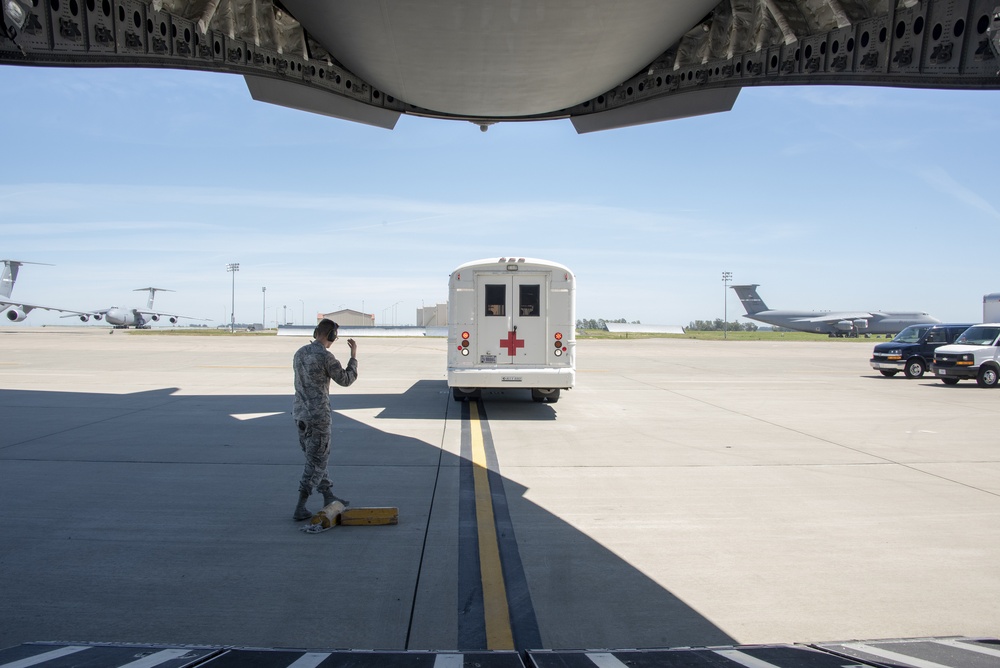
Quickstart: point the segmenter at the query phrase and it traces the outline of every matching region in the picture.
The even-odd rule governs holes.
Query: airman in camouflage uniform
[[[330,379],[344,387],[351,385],[357,377],[356,343],[352,338],[347,340],[352,355],[345,369],[328,349],[337,338],[338,325],[330,319],[323,319],[314,330],[314,340],[297,351],[293,357],[294,385],[295,391],[292,414],[298,428],[299,442],[305,456],[305,465],[299,488],[299,501],[293,515],[294,520],[308,519],[313,514],[304,506],[314,488],[324,496],[324,506],[338,500],[349,503],[331,494],[331,483],[327,468],[330,451],[331,431],[331,410],[329,400]]]

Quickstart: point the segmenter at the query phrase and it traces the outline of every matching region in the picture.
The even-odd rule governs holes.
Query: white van
[[[530,388],[533,400],[553,403],[559,399],[560,390],[573,388],[575,381],[575,276],[566,266],[554,262],[529,258],[502,257],[471,262],[459,266],[451,273],[449,283],[448,385],[452,388],[455,400],[478,399],[483,388]]]
[[[980,387],[992,388],[1000,385],[1000,323],[985,323],[971,326],[957,338],[953,344],[939,347],[934,352],[931,370],[944,384],[955,385],[962,379],[975,379]]]

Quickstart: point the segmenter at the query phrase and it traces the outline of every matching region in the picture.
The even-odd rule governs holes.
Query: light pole
[[[727,322],[728,316],[727,312],[728,298],[728,284],[732,279],[732,272],[726,271],[722,271],[722,280],[724,284],[724,339],[727,339]]]
[[[231,333],[235,333],[235,320],[234,316],[235,300],[235,274],[239,269],[239,263],[231,263],[227,265],[227,272],[232,273],[232,299],[231,306],[232,304],[231,313]]]
[[[282,305],[283,311],[283,324],[286,325],[288,324],[287,317],[287,305]]]
[[[263,329],[267,330],[266,323],[266,287],[262,287],[262,325]]]

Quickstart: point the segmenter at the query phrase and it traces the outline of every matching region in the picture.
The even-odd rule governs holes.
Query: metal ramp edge
[[[32,642],[0,650],[0,668],[180,668],[731,668],[1000,668],[1000,640],[992,638],[950,636],[816,643],[667,648],[497,651],[439,651],[336,649],[300,649],[151,644],[67,642]]]

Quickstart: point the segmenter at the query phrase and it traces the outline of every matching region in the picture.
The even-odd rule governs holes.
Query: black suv
[[[870,363],[872,368],[878,370],[883,376],[893,376],[902,370],[908,378],[918,378],[923,376],[932,361],[934,350],[940,346],[953,343],[957,337],[973,325],[969,324],[923,324],[908,327],[901,331],[891,342],[876,344]]]

